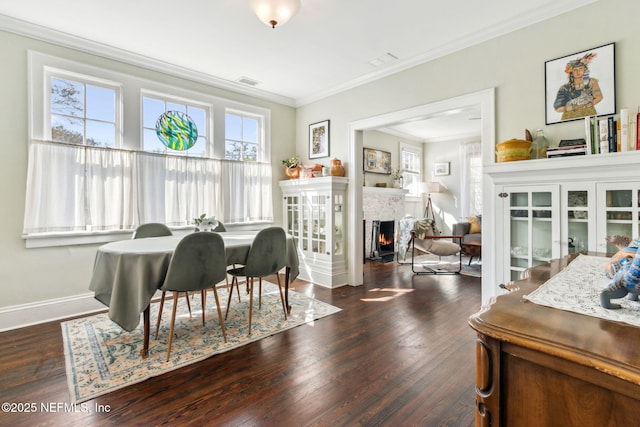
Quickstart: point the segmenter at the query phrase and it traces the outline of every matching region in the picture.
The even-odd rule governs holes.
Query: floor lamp
[[[421,193],[427,193],[427,201],[423,217],[426,219],[430,218],[433,219],[435,225],[435,216],[432,203],[431,196],[432,193],[438,193],[441,191],[440,182],[421,182],[420,187]]]

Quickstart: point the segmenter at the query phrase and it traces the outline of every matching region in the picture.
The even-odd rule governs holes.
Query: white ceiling
[[[79,0],[0,0],[0,28],[38,38],[54,38],[59,43],[111,57],[136,58],[136,62],[173,73],[183,71],[190,76],[288,105],[299,106],[352,87],[399,71],[566,12],[597,0],[472,0],[450,1],[408,0],[393,1],[371,0],[303,0],[299,13],[283,26],[273,29],[261,23],[250,9],[248,0],[113,0],[103,1]],[[369,62],[390,54],[399,59],[375,67]],[[260,82],[254,87],[236,82],[243,77]],[[87,47],[85,40],[93,42]]]

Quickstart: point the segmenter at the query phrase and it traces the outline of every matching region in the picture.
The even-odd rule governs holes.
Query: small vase
[[[285,168],[285,172],[286,176],[290,179],[299,179],[300,169],[299,165],[294,167],[287,167]]]
[[[331,162],[331,166],[330,175],[332,176],[336,176],[340,177],[344,176],[345,172],[344,168],[340,160],[336,158],[334,158]]]

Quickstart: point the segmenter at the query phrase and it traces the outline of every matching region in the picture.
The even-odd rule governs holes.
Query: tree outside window
[[[56,142],[91,145],[91,146],[116,147],[116,89],[96,85],[86,82],[53,76],[50,79],[50,94],[49,115],[51,135],[51,139]]]
[[[238,112],[232,112],[228,111],[225,116],[225,159],[231,160],[246,161],[254,162],[258,161],[258,151],[262,138],[262,119],[258,117]]]

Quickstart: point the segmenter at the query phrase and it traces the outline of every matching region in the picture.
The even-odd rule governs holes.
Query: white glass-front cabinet
[[[640,235],[639,227],[640,219],[640,182],[622,183],[618,182],[596,183],[598,204],[597,207],[597,215],[599,220],[597,223],[597,251],[605,253],[615,253],[618,249],[614,246],[607,244],[605,240],[605,236],[616,235],[625,236],[634,239]]]
[[[300,259],[300,278],[326,287],[337,287],[347,283],[345,232],[346,218],[346,191],[348,179],[343,177],[319,177],[308,179],[281,180],[280,185],[283,195],[283,213],[285,230],[295,239]]]
[[[501,194],[504,200],[505,218],[508,218],[509,224],[505,231],[505,238],[504,247],[510,249],[505,255],[505,280],[518,280],[524,270],[530,267],[548,262],[551,258],[557,258],[560,254],[560,243],[559,186],[555,185],[541,186],[505,186]]]
[[[504,247],[509,249],[505,256],[505,272],[503,280],[517,280],[526,268],[544,263],[553,258],[577,252],[595,251],[604,254],[614,254],[618,249],[605,241],[606,236],[619,235],[633,239],[640,236],[640,182],[613,182],[585,183],[571,182],[558,185],[505,186],[500,194],[504,196],[504,217],[508,218],[509,224],[505,231]]]

